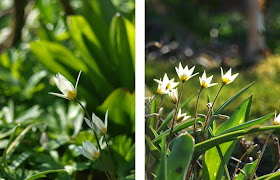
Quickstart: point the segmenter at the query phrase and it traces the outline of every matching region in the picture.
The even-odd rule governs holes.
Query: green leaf
[[[66,170],[64,169],[58,169],[56,170],[49,170],[38,173],[26,179],[27,180],[34,180],[40,178],[46,177],[46,174],[60,172],[66,172]]]
[[[250,179],[250,177],[254,170],[257,164],[257,160],[256,159],[253,163],[249,163],[245,165],[242,169],[246,174],[246,176],[245,176],[241,173],[239,173],[235,179],[236,180],[247,180],[249,177]]]
[[[160,166],[160,170],[159,170],[157,175],[156,178],[158,180],[167,180],[167,167],[166,152],[166,139],[164,135],[161,140],[161,153]]]
[[[272,114],[269,114],[265,116],[259,118],[246,122],[245,122],[241,124],[228,129],[220,133],[221,134],[219,135],[224,134],[238,130],[248,128],[246,127],[251,127],[255,125],[257,125],[269,119],[273,116],[274,116],[274,113],[270,113]]]
[[[280,172],[273,172],[275,173],[271,173],[257,178],[254,180],[279,180],[280,176]]]
[[[174,110],[172,110],[167,117],[159,127],[157,131],[158,134],[164,129],[171,120],[173,116]],[[178,109],[182,108],[190,102],[191,99],[192,101],[192,98],[196,96],[198,92],[195,93],[190,97],[182,103],[181,104]]]
[[[215,115],[217,115],[224,109],[233,101],[244,92],[252,86],[255,82],[252,82],[252,83],[248,85],[234,95],[232,96],[215,111]]]
[[[159,149],[154,145],[150,139],[150,138],[145,135],[146,145],[146,146],[154,157],[156,159],[160,159],[161,155],[161,153]]]
[[[203,175],[204,179],[221,179],[222,176],[224,172],[224,166],[221,162],[221,158],[216,158],[220,156],[219,155],[219,154],[216,147],[210,149],[206,152],[204,161],[203,162],[203,168],[204,166]],[[237,125],[241,124],[247,120],[248,118],[251,106],[252,96],[251,96],[243,102],[236,110],[234,114],[225,122],[219,127],[218,128],[214,133],[215,137],[224,131]],[[230,142],[224,143],[218,146],[221,150],[222,154],[224,157],[225,165],[228,162],[237,142],[238,141],[234,141]]]
[[[117,13],[112,20],[110,28],[109,39],[110,54],[119,73],[120,79],[120,81],[123,87],[127,87],[132,92],[134,89],[134,79],[135,75],[134,70],[134,65],[132,57],[126,28],[125,23],[125,18],[118,13]]]
[[[167,179],[182,180],[184,180],[191,161],[192,160],[192,156],[194,149],[194,140],[192,136],[188,134],[184,134],[179,136],[174,139],[174,143],[170,154],[167,158]]]
[[[172,135],[173,135],[178,132],[184,129],[189,127],[189,126],[193,125],[194,121],[194,119],[190,119],[192,120],[187,120],[178,124],[175,125],[173,129]],[[156,144],[158,144],[160,141],[163,135],[164,136],[168,136],[170,132],[170,129],[167,130],[162,133],[157,137],[154,138],[152,142]],[[204,118],[200,118],[196,120],[199,121],[204,122],[205,119]]]
[[[199,143],[195,145],[194,158],[196,158],[203,153],[209,149],[223,143],[230,141],[235,140],[241,137],[242,136],[249,134],[254,133],[265,131],[272,130],[280,129],[280,126],[274,125],[275,126],[270,126],[258,127],[242,130],[240,130],[217,136]]]
[[[117,89],[112,92],[98,109],[99,110],[105,114],[105,113],[109,108],[108,119],[109,117],[108,124],[109,124],[108,128],[108,132],[110,132],[110,128],[113,128],[113,126],[109,126],[111,122],[123,128],[128,132],[134,133],[135,129],[134,123],[135,115],[135,93],[130,93],[129,91],[122,89]]]

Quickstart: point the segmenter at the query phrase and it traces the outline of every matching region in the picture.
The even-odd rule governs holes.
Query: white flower
[[[78,149],[82,155],[89,159],[94,161],[95,160],[99,158],[100,150],[95,147],[92,143],[86,140],[87,141],[82,143],[82,148],[77,147],[79,148]],[[102,140],[102,138],[101,138],[99,143],[101,144]]]
[[[178,112],[176,121],[179,122],[185,121],[186,120],[190,118],[192,116],[185,116],[188,114],[186,113],[181,114],[181,107]]]
[[[174,104],[176,104],[178,101],[178,92],[177,88],[175,89],[171,89],[170,93],[169,91],[169,96]]]
[[[274,125],[280,125],[280,114],[277,116],[276,117],[277,113],[275,110],[275,112]]]
[[[225,84],[229,84],[234,81],[234,79],[240,74],[238,73],[237,73],[233,75],[231,75],[231,68],[224,74],[223,75],[223,70],[221,66],[221,72],[222,82]]]
[[[75,88],[73,86],[71,82],[62,75],[60,73],[56,74],[56,77],[53,76],[53,78],[55,82],[56,85],[63,94],[61,94],[50,92],[48,93],[59,97],[61,97],[70,100],[72,100],[76,98],[77,94],[77,87],[81,73],[83,71],[80,71],[78,75],[76,83]]]
[[[89,127],[91,128],[97,133],[102,136],[106,134],[107,133],[108,117],[108,111],[107,109],[105,116],[105,125],[102,120],[93,113],[92,114],[92,118],[93,122],[89,122],[91,121],[89,120],[88,119],[84,117],[85,120]]]
[[[163,79],[163,81],[155,79],[153,80],[156,81],[158,83],[158,87],[157,92],[159,94],[167,94],[169,93],[171,89],[175,88],[179,83],[178,82],[174,82],[174,78],[169,80],[169,79],[166,73],[165,72]]]
[[[203,77],[199,77],[200,83],[200,85],[204,88],[206,88],[217,85],[219,83],[212,83],[211,85],[211,81],[213,77],[213,75],[207,78],[206,75],[205,70],[202,76]]]
[[[193,72],[195,68],[195,66],[194,66],[190,69],[188,69],[188,66],[185,66],[185,68],[182,67],[181,62],[179,64],[179,68],[175,67],[176,71],[178,75],[178,76],[182,82],[184,82],[188,80],[199,73],[197,73],[193,74]]]

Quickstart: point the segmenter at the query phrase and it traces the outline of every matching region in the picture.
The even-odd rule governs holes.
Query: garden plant
[[[200,78],[199,76],[200,88],[196,93],[189,95],[183,94],[183,89],[191,86],[187,80],[197,77],[199,73],[194,73],[195,67],[190,68],[179,63],[179,67],[175,68],[179,79],[176,83],[175,78],[169,79],[165,72],[163,79],[153,79],[158,83],[158,87],[155,93],[152,97],[146,98],[145,106],[146,110],[145,120],[146,128],[146,179],[208,179],[212,180],[229,179],[264,179],[268,178],[273,179],[280,179],[280,173],[276,171],[279,167],[277,161],[275,168],[265,175],[257,178],[256,173],[270,138],[274,136],[279,128],[279,116],[276,116],[276,112],[251,120],[249,118],[253,95],[244,100],[240,104],[231,115],[227,114],[223,114],[223,110],[227,107],[254,84],[254,82],[248,85],[232,96],[227,99],[219,108],[214,105],[219,97],[219,93],[225,88],[229,88],[234,85],[234,80],[238,77],[238,73],[232,75],[232,71],[231,67],[225,74],[221,67],[221,83],[211,83],[213,76],[207,77],[205,70]],[[258,144],[251,144],[246,146],[241,158],[236,158],[232,156],[238,143],[244,136],[252,134],[258,134],[262,132],[267,132],[269,133],[264,144],[262,144],[261,151],[256,151]],[[206,89],[211,91],[211,87],[217,85],[221,86],[214,97],[207,97],[208,104],[200,104],[199,101],[202,93],[206,93]],[[174,107],[173,109],[166,117],[163,112],[164,110],[163,104],[163,100],[172,101]],[[188,107],[188,103],[196,97],[196,102],[195,111],[190,114],[183,113]],[[263,126],[264,122],[269,120],[274,117],[274,124]],[[248,156],[255,153],[257,158],[248,160]],[[204,113],[199,109],[203,106],[206,106],[208,110]],[[229,164],[230,159],[236,160],[234,165]],[[278,142],[278,138],[274,137],[275,142]],[[177,87],[181,85],[179,92]],[[163,98],[166,96],[170,98]]]

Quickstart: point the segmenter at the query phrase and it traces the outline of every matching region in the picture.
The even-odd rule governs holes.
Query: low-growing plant
[[[234,95],[230,97],[218,108],[214,108],[218,97],[223,88],[228,88],[238,75],[238,74],[231,75],[231,67],[224,75],[223,68],[221,68],[221,85],[212,102],[208,95],[208,104],[204,104],[208,110],[204,113],[199,113],[200,106],[199,100],[205,89],[219,84],[217,83],[211,83],[213,76],[207,78],[205,70],[199,79],[201,88],[195,93],[185,100],[181,102],[184,97],[183,90],[189,79],[197,75],[198,73],[193,74],[195,67],[189,69],[187,65],[184,69],[180,63],[179,68],[175,68],[180,81],[175,83],[175,79],[169,79],[166,73],[162,80],[153,79],[159,84],[156,92],[152,97],[146,98],[145,108],[147,113],[145,116],[146,132],[146,179],[203,179],[207,180],[234,179],[252,179],[256,177],[256,172],[263,154],[273,130],[280,129],[279,120],[275,113],[274,125],[268,126],[260,126],[261,123],[268,120],[273,117],[274,113],[249,121],[249,117],[252,101],[253,94],[246,99],[239,105],[231,116],[222,114],[223,110],[232,102],[254,84],[253,82],[242,89]],[[248,147],[245,152],[235,165],[233,170],[229,170],[228,164],[238,141],[245,135],[259,133],[265,131],[270,132],[261,152],[257,156],[257,160],[247,163],[242,161],[244,157],[252,152],[256,145]],[[174,109],[165,117],[163,117],[163,111],[162,102],[167,94],[174,105]],[[196,101],[195,112],[189,116],[181,112],[194,97],[197,97]],[[277,165],[274,171],[267,175],[256,178],[258,179],[264,179],[268,177],[279,178],[280,176],[278,172],[273,172],[277,169]],[[181,83],[181,88],[178,94],[177,86]],[[160,102],[156,103],[159,95]]]

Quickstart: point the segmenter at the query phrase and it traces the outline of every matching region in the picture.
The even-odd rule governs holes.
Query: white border
[[[145,81],[145,56],[144,58],[145,50],[145,1],[141,0],[135,0],[135,28],[136,26],[135,33],[135,72],[135,95],[136,99],[135,108],[135,116],[136,114],[135,123],[135,139],[136,143],[135,154],[135,178],[138,180],[144,180],[145,178],[145,134],[144,123],[145,125],[144,118],[144,114]]]

